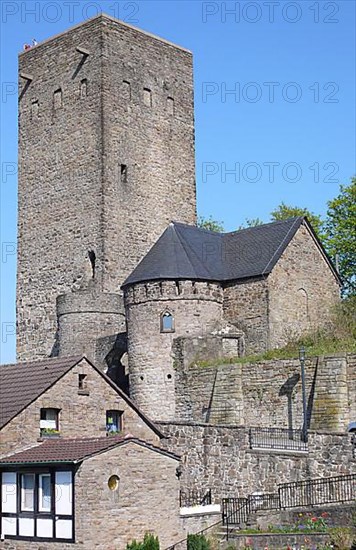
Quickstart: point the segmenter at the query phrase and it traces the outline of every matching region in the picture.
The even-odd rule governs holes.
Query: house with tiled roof
[[[76,543],[87,548],[98,547],[98,530],[100,534],[100,548],[123,548],[132,539],[145,533],[150,525],[168,543],[182,536],[179,520],[179,482],[176,474],[180,458],[160,448],[161,432],[111,380],[84,357],[62,358],[0,366],[0,433],[1,451],[0,468],[2,480],[1,532],[3,537],[18,540],[16,548],[27,548],[30,541],[55,542],[62,548],[67,548],[66,543]],[[167,510],[164,529],[161,524],[163,509]]]

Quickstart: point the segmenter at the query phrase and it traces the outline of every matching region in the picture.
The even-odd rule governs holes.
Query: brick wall
[[[26,360],[50,355],[55,344],[56,324],[55,300],[57,296],[86,283],[93,275],[87,251],[94,251],[96,256],[96,278],[105,292],[115,292],[172,219],[189,223],[196,222],[192,57],[187,51],[105,16],[99,16],[19,55],[20,74],[30,75],[32,79],[27,88],[25,78],[20,78],[19,135],[18,277],[17,284],[18,360]],[[144,98],[144,88],[151,89],[152,105],[147,107]],[[90,54],[86,57],[78,51],[78,47],[88,50]],[[54,98],[62,95],[61,103],[56,109]],[[121,172],[121,165],[127,165],[127,178]],[[129,94],[123,90],[126,81],[129,85]],[[83,79],[86,89],[83,94]]]
[[[53,386],[44,393],[4,427],[1,432],[0,453],[4,455],[29,445],[34,445],[39,437],[40,433],[40,408],[60,408],[60,431],[62,437],[103,437],[106,433],[106,411],[111,409],[124,411],[123,424],[123,430],[125,434],[130,433],[136,437],[158,444],[159,438],[138,415],[116,392],[84,359],[72,369]],[[78,390],[78,373],[87,374],[87,389],[90,395],[79,395]]]

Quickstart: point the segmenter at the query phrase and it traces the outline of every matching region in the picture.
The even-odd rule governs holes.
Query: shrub
[[[134,540],[126,546],[126,550],[159,550],[160,547],[158,538],[153,535],[149,533],[146,533],[143,542],[138,542]]]
[[[187,550],[211,550],[211,547],[210,542],[204,535],[200,534],[189,534],[187,540]]]

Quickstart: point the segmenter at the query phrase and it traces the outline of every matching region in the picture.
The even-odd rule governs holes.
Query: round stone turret
[[[58,356],[65,356],[82,354],[95,363],[96,366],[105,370],[110,366],[104,360],[112,349],[120,333],[125,332],[125,316],[122,296],[115,293],[104,293],[94,287],[64,294],[57,297],[58,337]]]
[[[175,373],[172,355],[173,340],[178,337],[205,334],[213,324],[222,319],[222,310],[223,292],[220,284],[216,283],[177,280],[156,282],[138,283],[126,288],[124,296],[128,331],[128,351],[129,361],[130,395],[137,405],[150,417],[155,420],[173,420],[175,416]]]

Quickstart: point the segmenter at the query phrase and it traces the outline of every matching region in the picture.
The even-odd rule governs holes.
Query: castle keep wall
[[[284,346],[289,340],[298,338],[302,333],[317,329],[329,328],[332,317],[332,308],[340,299],[340,288],[337,281],[314,239],[305,225],[301,225],[299,229],[274,268],[268,278],[269,307],[270,347],[274,348]]]
[[[18,338],[17,346],[18,361],[55,355],[56,313],[56,297],[75,288],[84,288],[93,275],[103,291],[110,293],[115,292],[172,219],[193,224],[196,218],[192,60],[190,52],[104,16],[99,16],[21,54],[19,59],[20,69],[19,128],[19,191],[17,304]],[[88,252],[94,253],[94,268],[89,261]]]
[[[150,417],[154,419],[175,419],[175,392],[176,376],[173,362],[172,345],[175,338],[185,335],[202,335],[207,331],[209,326],[222,318],[222,290],[219,284],[187,281],[166,281],[161,283],[157,282],[135,285],[129,288],[125,294],[125,302],[128,330],[128,343],[130,390],[130,395],[137,405]],[[168,312],[174,317],[174,332],[161,332],[161,314]]]

